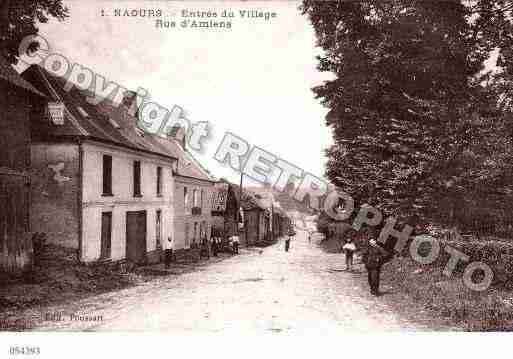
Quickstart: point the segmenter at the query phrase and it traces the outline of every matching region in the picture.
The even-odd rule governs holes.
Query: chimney
[[[122,103],[126,108],[130,110],[134,106],[136,106],[136,99],[137,93],[133,91],[129,90],[128,90],[124,92]]]
[[[170,137],[177,141],[184,150],[186,149],[186,132],[183,127],[178,124],[174,126],[173,126],[169,132],[168,133],[168,137]]]

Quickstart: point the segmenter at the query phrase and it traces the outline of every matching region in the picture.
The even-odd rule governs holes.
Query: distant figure
[[[239,254],[239,236],[235,235],[236,236],[232,236],[230,239],[232,242],[233,250],[233,254]]]
[[[285,242],[285,251],[288,252],[290,248],[290,245],[291,239],[296,233],[292,227],[289,229],[288,236]]]
[[[212,240],[212,248],[213,256],[216,257],[218,256],[219,248],[219,239],[216,237],[215,236]]]
[[[205,258],[206,256],[208,260],[210,257],[209,243],[207,238],[205,237],[204,237],[201,242],[200,257],[204,256]]]
[[[352,229],[347,232],[346,233],[345,241],[342,247],[342,251],[345,253],[346,270],[351,271],[353,270],[353,264],[354,254],[357,250],[356,246],[354,242],[354,236],[356,235],[356,231]]]
[[[393,258],[393,254],[384,249],[382,246],[373,239],[369,240],[367,248],[363,254],[362,259],[368,272],[368,279],[370,290],[372,295],[378,296],[380,294],[379,290],[380,278],[381,269],[384,264],[389,261]]]
[[[170,237],[168,237],[168,246],[165,251],[165,266],[166,268],[170,268],[171,263],[173,259],[173,254],[174,238]]]
[[[308,243],[311,243],[312,231],[310,230],[308,230]]]

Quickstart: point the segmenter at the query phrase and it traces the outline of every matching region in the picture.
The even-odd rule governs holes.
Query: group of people
[[[211,252],[213,257],[217,257],[222,245],[221,238],[217,233],[213,232],[212,234],[210,243],[205,237],[201,243],[201,249],[206,248],[208,252],[209,257]],[[170,237],[168,239],[168,246],[164,253],[164,263],[166,268],[170,268],[171,264],[175,259],[173,251],[174,243],[174,238]],[[234,254],[239,254],[239,236],[236,234],[229,238],[233,255]],[[201,257],[201,251],[200,254]]]
[[[211,244],[212,256],[217,257],[223,246],[221,237],[213,236],[211,238]],[[229,238],[229,244],[231,247],[232,254],[239,254],[239,236],[236,234],[230,237]]]
[[[346,268],[349,272],[353,270],[354,256],[355,252],[360,249],[362,261],[368,273],[368,281],[371,294],[376,296],[380,294],[379,289],[381,270],[382,266],[393,258],[393,253],[387,250],[368,233],[360,234],[352,228],[344,233],[341,249],[345,255]],[[362,248],[357,248],[355,242],[358,242]]]

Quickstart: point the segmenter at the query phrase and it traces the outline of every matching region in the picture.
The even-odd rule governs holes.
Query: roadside
[[[168,269],[164,269],[164,264],[134,268],[130,270],[122,265],[109,265],[85,266],[79,263],[75,259],[74,253],[60,247],[50,245],[45,248],[40,262],[31,276],[22,281],[5,281],[0,284],[0,330],[23,330],[30,329],[45,317],[45,313],[54,313],[49,308],[79,301],[104,294],[115,293],[125,289],[142,286],[164,276],[175,276],[190,272],[202,270],[209,265],[230,258],[232,254],[220,253],[218,257],[210,257],[210,259],[192,260],[187,257],[180,258]]]
[[[511,278],[502,278],[487,290],[480,292],[471,290],[464,285],[457,267],[454,275],[449,278],[441,274],[448,258],[442,255],[439,260],[431,265],[421,265],[415,262],[408,257],[396,257],[383,267],[381,279],[381,288],[384,293],[379,299],[389,306],[412,320],[418,320],[419,314],[428,316],[448,327],[468,331],[513,331],[513,288],[510,283]],[[321,246],[326,253],[338,253],[340,246],[336,240],[323,241]],[[365,267],[360,263],[357,267],[364,274],[358,277],[358,285],[363,289],[368,290]],[[478,243],[468,242],[466,246],[476,247]],[[462,249],[465,253],[471,254],[469,248]],[[479,260],[487,261],[481,256]]]
[[[383,268],[383,283],[390,288],[391,293],[383,297],[392,307],[398,308],[405,307],[412,309],[413,303],[416,310],[429,312],[434,317],[468,331],[513,331],[513,292],[511,288],[499,286],[493,286],[482,292],[473,291],[465,286],[460,275],[448,278],[442,274],[443,266],[421,266],[407,258],[397,258]]]

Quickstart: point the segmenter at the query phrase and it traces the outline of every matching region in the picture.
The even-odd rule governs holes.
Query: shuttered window
[[[112,156],[108,155],[103,155],[103,195],[106,196],[111,196],[112,194]]]
[[[157,169],[157,184],[156,182],[157,190],[157,196],[162,196],[162,167],[158,166]]]
[[[134,194],[133,192],[134,197],[140,197],[141,195],[141,162],[139,161],[134,161],[133,166],[133,184]]]
[[[156,211],[156,248],[158,249],[162,249],[162,209],[161,211],[160,209]]]

